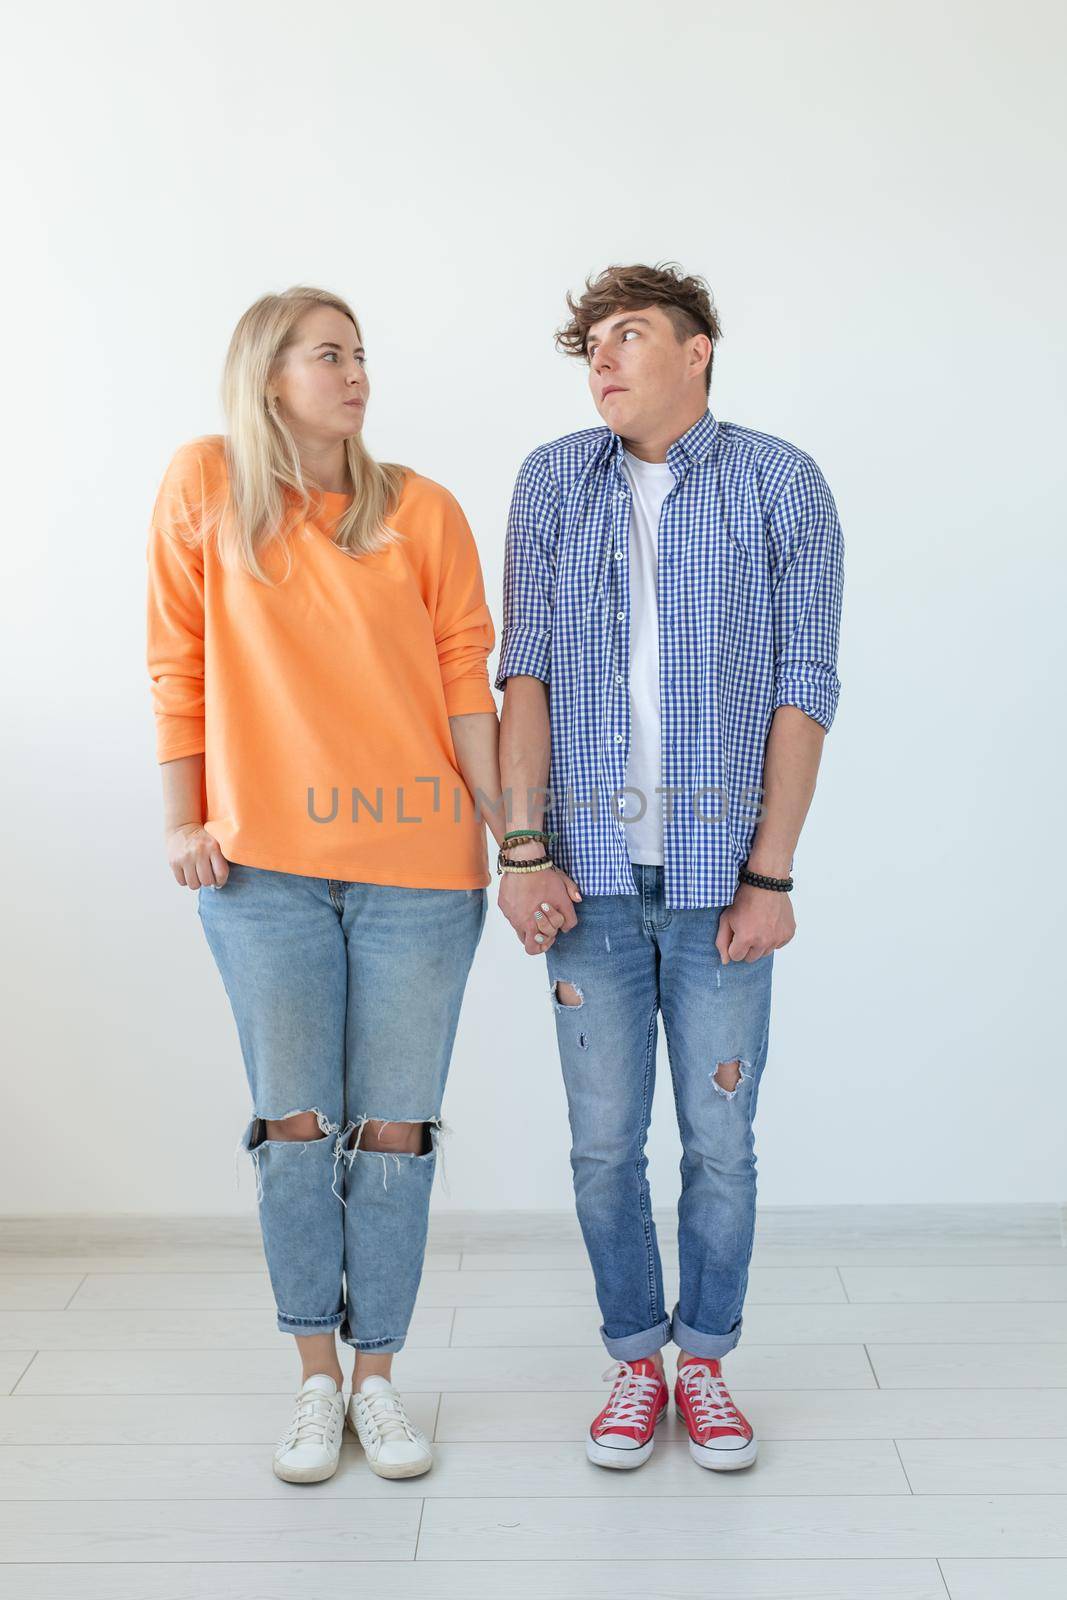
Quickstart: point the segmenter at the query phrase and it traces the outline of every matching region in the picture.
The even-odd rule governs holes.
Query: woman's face
[[[299,324],[295,338],[282,355],[280,368],[268,385],[268,400],[277,402],[278,412],[295,437],[306,442],[331,443],[358,434],[362,429],[370,387],[366,369],[366,359],[359,332],[347,316],[331,307],[319,306],[309,311]]]

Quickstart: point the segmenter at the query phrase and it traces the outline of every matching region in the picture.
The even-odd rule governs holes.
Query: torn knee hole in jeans
[[[565,980],[558,980],[551,985],[551,992],[556,1011],[560,1013],[581,1009],[584,1004],[584,994],[578,986]],[[578,1047],[583,1050],[588,1048],[588,1035],[583,1031],[578,1034]]]
[[[388,1188],[388,1162],[393,1161],[395,1174],[401,1173],[403,1162],[420,1160],[441,1154],[440,1142],[443,1134],[450,1131],[440,1116],[408,1119],[386,1119],[363,1115],[350,1125],[352,1132],[343,1153],[350,1167],[357,1156],[381,1159],[383,1187]],[[401,1130],[392,1137],[399,1142],[406,1137],[404,1130],[421,1127],[421,1148],[415,1151],[390,1147],[390,1136],[386,1130],[391,1129]],[[364,1138],[369,1126],[373,1145]],[[445,1179],[443,1154],[441,1163],[442,1183]]]
[[[736,1094],[740,1084],[751,1075],[751,1063],[738,1057],[727,1061],[720,1061],[713,1072],[709,1075],[714,1089],[725,1098],[732,1099]]]
[[[553,986],[553,998],[557,1009],[580,1009],[584,1003],[584,994],[578,986],[565,980],[557,980]]]
[[[235,1180],[239,1189],[239,1170],[237,1164],[241,1150],[247,1151],[253,1162],[257,1188],[256,1192],[257,1204],[263,1200],[263,1188],[261,1168],[261,1154],[264,1149],[275,1150],[291,1147],[303,1154],[312,1146],[319,1144],[330,1135],[334,1135],[331,1191],[344,1205],[344,1200],[337,1187],[337,1169],[343,1154],[343,1142],[352,1125],[345,1129],[333,1122],[317,1107],[293,1109],[278,1116],[269,1116],[261,1112],[254,1113],[235,1150]],[[303,1133],[295,1137],[267,1138],[267,1123],[284,1123],[296,1118],[302,1118],[313,1117],[319,1130],[316,1134],[308,1136]]]

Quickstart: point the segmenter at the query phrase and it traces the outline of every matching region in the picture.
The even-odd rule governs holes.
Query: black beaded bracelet
[[[781,892],[790,892],[794,886],[794,881],[792,877],[784,878],[777,878],[753,872],[742,866],[738,873],[739,881],[760,888]]]

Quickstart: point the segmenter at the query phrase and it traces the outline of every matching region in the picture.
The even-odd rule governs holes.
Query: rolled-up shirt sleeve
[[[829,731],[836,712],[840,691],[837,662],[843,583],[843,538],[835,502],[819,468],[810,457],[801,456],[777,499],[768,522],[775,655],[773,707],[795,705]]]
[[[169,466],[155,504],[147,542],[146,653],[156,731],[157,761],[164,762],[205,751],[204,642],[204,582],[203,551],[198,529],[202,482],[195,450],[184,446]]]
[[[502,642],[495,683],[501,691],[510,676],[529,675],[549,683],[551,670],[552,603],[560,514],[559,490],[535,451],[524,461],[517,478],[509,511],[504,558]]]
[[[449,717],[482,712],[496,714],[497,708],[489,681],[487,661],[495,642],[495,630],[485,596],[483,575],[476,543],[463,510],[452,495],[446,492],[442,499],[443,526],[432,614],[436,647],[447,712]]]

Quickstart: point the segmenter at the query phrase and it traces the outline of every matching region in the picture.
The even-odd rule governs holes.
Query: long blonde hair
[[[264,583],[272,583],[259,558],[267,545],[285,536],[293,513],[286,503],[286,487],[300,498],[295,517],[303,521],[320,491],[305,481],[296,444],[284,420],[268,405],[268,387],[287,348],[294,342],[301,320],[312,306],[328,306],[350,318],[362,343],[358,321],[346,302],[331,292],[299,285],[280,294],[265,294],[245,311],[233,332],[225,363],[221,398],[229,427],[225,443],[228,486],[225,514],[220,513],[216,527],[220,560],[228,567],[241,567]],[[396,508],[407,469],[397,464],[375,462],[358,434],[343,441],[354,492],[352,503],[331,533],[337,546],[355,558],[400,538],[386,523]]]

